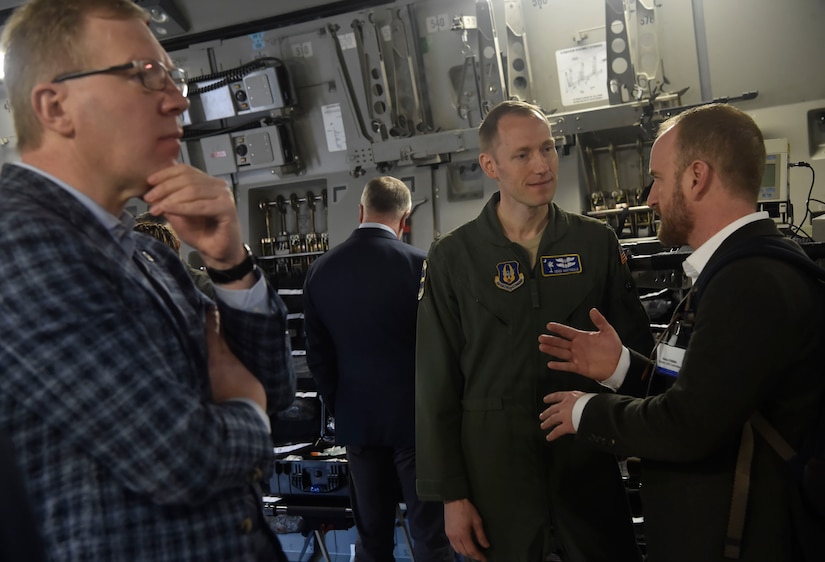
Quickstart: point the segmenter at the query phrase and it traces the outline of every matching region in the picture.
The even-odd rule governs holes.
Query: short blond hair
[[[138,19],[148,22],[148,13],[131,0],[30,0],[15,11],[6,24],[2,36],[2,48],[5,53],[4,63],[5,81],[9,102],[16,129],[18,150],[37,148],[41,143],[42,129],[31,105],[31,93],[37,84],[50,81],[60,74],[68,72],[82,70],[88,55],[81,47],[85,26],[84,19],[92,15],[117,19]]]

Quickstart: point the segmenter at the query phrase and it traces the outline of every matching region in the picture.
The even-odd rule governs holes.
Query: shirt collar
[[[364,228],[379,228],[391,233],[394,237],[398,237],[397,233],[389,226],[382,223],[372,222],[362,222],[358,227],[359,229]]]
[[[118,219],[89,197],[64,181],[34,166],[21,162],[16,162],[13,164],[19,166],[45,177],[66,191],[82,204],[107,230],[128,255],[132,254],[135,244],[132,234],[135,219],[129,213],[124,211]]]
[[[765,211],[760,211],[749,214],[734,221],[719,231],[693,252],[688,258],[683,261],[683,269],[690,278],[694,284],[702,270],[719,247],[729,236],[747,224],[760,220],[769,218],[769,214]]]

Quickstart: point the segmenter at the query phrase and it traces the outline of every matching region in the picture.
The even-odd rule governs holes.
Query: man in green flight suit
[[[537,423],[544,395],[557,390],[612,391],[581,376],[548,369],[536,342],[550,319],[593,330],[588,311],[596,306],[605,313],[629,347],[646,355],[653,344],[648,321],[614,231],[598,221],[566,212],[552,202],[557,183],[558,158],[549,122],[538,106],[507,100],[490,110],[479,130],[481,168],[500,185],[478,218],[435,241],[425,264],[418,316],[416,386],[417,492],[422,499],[444,501],[446,531],[454,549],[469,559],[491,562],[602,562],[640,561],[632,520],[615,456],[595,452],[569,438],[547,443]],[[641,394],[642,382],[632,378],[621,387],[622,393]]]

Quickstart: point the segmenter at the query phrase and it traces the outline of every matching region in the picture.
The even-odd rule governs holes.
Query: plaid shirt
[[[157,241],[137,234],[131,258],[80,202],[45,177],[19,166],[5,165],[0,176],[0,425],[12,436],[51,561],[240,561],[253,559],[248,522],[258,516],[247,496],[248,484],[268,472],[273,447],[259,415],[247,403],[211,401],[204,334],[204,310],[211,303],[196,290],[178,256]],[[271,314],[255,314],[220,305],[222,329],[233,352],[265,383],[270,410],[287,408],[294,394],[295,380],[286,328],[286,307],[270,288]],[[154,288],[157,283],[168,289],[164,297]]]

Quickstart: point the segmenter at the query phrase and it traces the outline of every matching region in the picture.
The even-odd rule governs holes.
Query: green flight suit
[[[534,269],[529,266],[527,251],[505,238],[495,211],[501,195],[495,193],[479,217],[436,241],[429,252],[420,295],[417,335],[416,410],[417,488],[421,499],[442,501],[467,498],[478,508],[491,547],[487,552],[489,562],[539,562],[557,550],[570,562],[640,561],[627,500],[615,457],[576,443],[572,435],[548,444],[538,422],[544,394],[558,390],[607,391],[604,387],[579,375],[549,370],[537,342],[548,321],[559,321],[582,329],[595,330],[587,313],[595,306],[606,316],[627,346],[647,355],[653,344],[649,323],[614,232],[599,221],[566,212],[552,203]],[[627,381],[621,392],[639,394],[642,385],[638,380]]]

